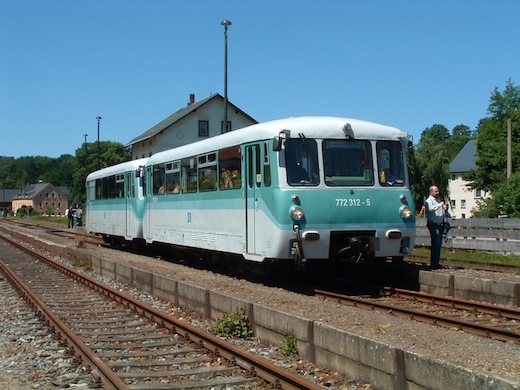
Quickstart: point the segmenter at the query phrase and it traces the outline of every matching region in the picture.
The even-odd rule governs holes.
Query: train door
[[[134,200],[136,196],[135,191],[135,172],[126,172],[125,175],[125,204],[126,226],[126,237],[133,237],[133,227],[132,221],[134,220],[132,216],[136,213],[134,209],[133,210]]]
[[[151,199],[152,193],[150,185],[153,171],[151,166],[147,166],[143,174],[143,195],[146,201],[146,206],[144,211],[143,224],[143,236],[149,244],[152,242],[152,237],[151,230],[152,232],[151,221]]]
[[[259,238],[260,229],[257,225],[258,209],[258,198],[260,191],[259,191],[262,181],[262,175],[261,168],[262,164],[261,155],[261,149],[260,145],[256,144],[254,145],[250,145],[245,147],[246,163],[246,183],[245,187],[246,193],[245,199],[246,215],[246,252],[249,254],[260,254],[262,251]]]

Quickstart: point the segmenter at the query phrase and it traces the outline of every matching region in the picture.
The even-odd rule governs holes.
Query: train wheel
[[[392,257],[392,263],[403,263],[404,261],[404,256],[396,256]]]

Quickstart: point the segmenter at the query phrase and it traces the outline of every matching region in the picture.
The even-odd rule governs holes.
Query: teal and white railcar
[[[147,243],[164,243],[186,248],[198,249],[207,253],[235,254],[252,261],[292,260],[299,266],[307,260],[401,258],[413,249],[415,234],[414,207],[410,190],[406,155],[409,136],[395,128],[355,119],[334,117],[297,117],[262,123],[159,153],[148,158],[145,170],[145,207],[143,219],[143,236]]]
[[[144,209],[143,182],[142,173],[147,159],[138,159],[106,168],[93,172],[87,176],[86,183],[87,194],[86,227],[87,231],[101,234],[107,243],[116,244],[137,239],[142,239],[143,229],[143,213]]]

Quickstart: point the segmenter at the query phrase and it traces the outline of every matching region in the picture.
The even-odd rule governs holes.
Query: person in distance
[[[447,207],[446,203],[440,198],[438,186],[432,185],[429,189],[429,195],[424,204],[425,208],[425,215],[427,219],[427,226],[430,233],[431,241],[431,247],[430,264],[431,268],[436,269],[441,268],[440,261],[440,256],[442,243],[444,218]]]

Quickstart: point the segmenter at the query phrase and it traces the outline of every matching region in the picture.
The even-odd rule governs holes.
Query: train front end
[[[289,242],[285,255],[280,253],[281,257],[292,256],[297,266],[303,266],[306,261],[317,260],[401,260],[412,251],[415,239],[415,210],[409,184],[406,153],[408,144],[407,135],[393,128],[361,121],[350,120],[339,124],[336,119],[332,124],[327,122],[319,129],[320,123],[315,124],[316,129],[308,128],[296,131],[284,130],[274,142],[273,150],[278,153],[280,189],[273,204],[286,229],[281,239]]]

